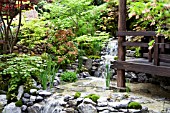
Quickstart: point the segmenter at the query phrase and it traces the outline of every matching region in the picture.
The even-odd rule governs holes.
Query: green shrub
[[[136,102],[131,102],[128,104],[128,108],[131,109],[142,109],[142,105],[140,103]]]
[[[14,104],[18,107],[21,107],[23,104],[21,100],[19,100]]]
[[[74,72],[66,71],[68,72],[64,72],[61,76],[61,80],[65,82],[73,82],[77,81],[78,77],[77,79],[77,74]]]
[[[76,92],[74,96],[74,98],[78,98],[82,95],[81,94],[80,92]]]
[[[101,97],[95,94],[90,94],[86,96],[83,98],[88,98],[92,100],[93,102],[97,102],[97,100]]]

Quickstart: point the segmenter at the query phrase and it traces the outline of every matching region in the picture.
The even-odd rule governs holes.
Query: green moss
[[[136,102],[131,102],[128,104],[128,108],[131,109],[142,109],[142,105],[140,103]]]
[[[88,98],[95,102],[97,102],[97,100],[101,97],[95,94],[90,94],[86,96],[83,98]]]
[[[81,94],[80,92],[76,92],[74,96],[74,98],[78,98],[82,95]]]
[[[18,107],[21,107],[23,104],[21,100],[19,100],[14,104]]]
[[[92,101],[97,102],[97,100],[101,97],[97,95],[92,95],[91,98]]]
[[[118,56],[116,56],[115,55],[114,60],[118,60]]]

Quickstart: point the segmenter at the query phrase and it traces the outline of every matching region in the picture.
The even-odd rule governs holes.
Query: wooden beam
[[[157,35],[155,31],[117,31],[116,34],[118,36],[156,36]]]
[[[118,27],[118,31],[126,31],[126,4],[127,0],[119,0],[119,12]],[[122,45],[123,42],[125,42],[125,36],[122,36],[118,37],[118,60],[121,61],[125,61],[125,55],[126,51],[125,46]],[[117,71],[117,76],[118,74],[117,79],[117,86],[120,87],[125,87],[125,70],[119,69]]]
[[[113,61],[111,67],[114,68],[121,69],[125,69],[129,71],[133,71],[146,73],[154,75],[163,76],[170,77],[170,67],[162,66],[158,66],[146,64],[142,63],[144,64],[131,62],[119,61]]]
[[[160,49],[159,48],[159,43],[158,45],[160,38],[159,37],[155,37],[154,50],[154,59],[153,57],[154,61],[154,65],[159,66],[160,64],[159,53]]]
[[[125,46],[129,46],[142,47],[148,47],[148,43],[136,42],[122,42],[124,43],[121,45]]]

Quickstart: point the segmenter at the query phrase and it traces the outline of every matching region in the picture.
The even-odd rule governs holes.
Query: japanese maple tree
[[[33,8],[33,5],[38,3],[38,1],[36,0],[0,0],[0,40],[4,40],[2,41],[6,44],[3,44],[3,52],[5,53],[9,52],[11,53],[13,49],[13,47],[16,43],[19,31],[21,24],[21,14],[22,10],[28,10]],[[18,25],[12,27],[12,23],[14,19],[18,14],[18,18],[16,18]]]

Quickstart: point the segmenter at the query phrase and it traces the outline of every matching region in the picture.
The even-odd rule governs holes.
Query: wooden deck
[[[154,75],[169,77],[170,77],[170,65],[169,63],[161,62],[160,61],[160,66],[156,66],[152,64],[154,63],[150,62],[148,62],[148,59],[142,58],[134,58],[136,59],[131,59],[124,61],[116,61],[112,62],[111,68],[112,66],[112,68],[123,69],[127,71],[131,71],[140,72],[146,73]]]

